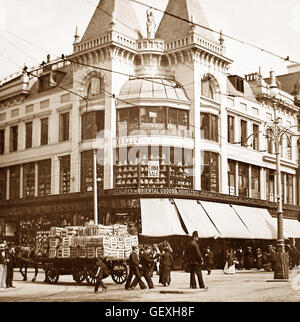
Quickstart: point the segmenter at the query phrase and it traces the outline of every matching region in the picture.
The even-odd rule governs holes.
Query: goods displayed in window
[[[130,148],[124,148],[117,150],[116,160],[116,164],[114,168],[115,187],[116,189],[127,188],[154,188],[175,187],[183,189],[192,189],[193,185],[193,167],[192,150],[163,147],[148,147],[139,147],[133,154]]]

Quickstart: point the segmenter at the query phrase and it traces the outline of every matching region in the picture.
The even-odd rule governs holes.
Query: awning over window
[[[174,199],[176,205],[190,236],[195,231],[197,231],[200,238],[204,238],[221,237],[220,232],[216,228],[213,223],[207,215],[202,206],[198,204],[196,200]]]
[[[182,227],[175,205],[171,203],[170,199],[140,199],[141,207],[142,234],[142,235],[146,236],[157,237],[162,237],[174,235],[186,235]]]
[[[249,231],[245,225],[233,209],[229,204],[215,203],[214,202],[200,201],[201,204],[208,215],[220,233],[222,238],[226,238],[249,239],[253,239]]]
[[[277,238],[277,230],[276,226],[273,221],[271,216],[267,209],[258,208],[236,205],[232,205],[232,207],[237,214],[244,223],[249,230],[252,236],[252,238],[257,239],[273,240]]]
[[[300,238],[300,223],[299,221],[294,219],[290,219],[284,218],[283,221],[283,232],[285,237],[288,238]],[[273,221],[276,226],[277,224],[277,218],[272,218]]]

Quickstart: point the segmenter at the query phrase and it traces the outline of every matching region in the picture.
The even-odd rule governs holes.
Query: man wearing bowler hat
[[[198,245],[198,239],[199,241],[198,232],[194,231],[192,235],[192,239],[188,244],[186,249],[185,256],[189,266],[190,274],[190,288],[196,289],[197,287],[196,283],[195,274],[197,275],[198,283],[200,288],[203,289],[208,289],[205,286],[202,275],[201,266],[204,262],[203,263],[203,258]]]

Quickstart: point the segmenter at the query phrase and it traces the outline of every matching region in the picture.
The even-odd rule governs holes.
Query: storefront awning
[[[190,235],[195,231],[197,231],[200,238],[205,238],[220,237],[221,235],[212,222],[202,207],[198,204],[196,200],[174,199],[175,203],[183,221]]]
[[[250,232],[253,239],[275,240],[277,237],[277,230],[276,226],[273,221],[271,216],[267,209],[258,208],[236,205],[232,205],[232,207],[237,214],[244,223]]]
[[[175,205],[171,203],[169,199],[140,199],[141,209],[142,235],[152,237],[162,237],[174,235],[186,235],[182,227]]]
[[[285,238],[300,238],[300,223],[298,220],[294,219],[290,219],[284,218],[283,221],[283,231]],[[273,221],[276,226],[277,224],[277,218],[272,218],[272,222]]]
[[[226,238],[249,239],[253,239],[249,231],[245,225],[233,209],[229,204],[216,203],[212,202],[202,201],[200,203],[220,233],[222,238]]]

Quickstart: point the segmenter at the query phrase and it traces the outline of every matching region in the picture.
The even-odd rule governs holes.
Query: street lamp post
[[[276,84],[274,72],[271,73],[270,98],[271,96],[274,112],[274,120],[273,135],[275,148],[276,162],[276,176],[277,198],[277,234],[276,261],[274,275],[274,280],[279,280],[288,279],[289,273],[289,261],[288,254],[285,250],[285,244],[283,234],[283,213],[282,202],[281,175],[280,150],[280,139],[282,135],[277,116],[277,104],[276,97],[279,93],[279,91]]]
[[[97,183],[97,150],[93,150],[93,178],[94,190],[93,188],[94,194],[94,224],[97,225],[98,225],[98,200]]]

